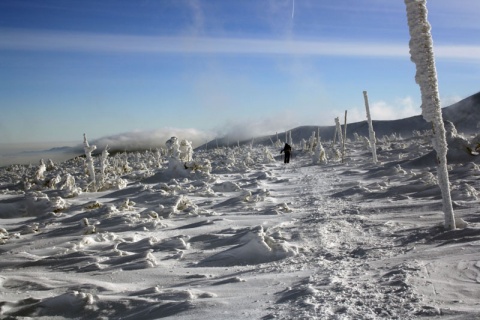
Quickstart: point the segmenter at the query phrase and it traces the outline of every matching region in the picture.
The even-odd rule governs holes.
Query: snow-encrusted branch
[[[422,102],[422,114],[425,120],[431,122],[433,127],[434,135],[432,142],[437,154],[438,168],[438,180],[443,199],[443,208],[445,216],[445,229],[455,229],[455,222],[450,191],[446,157],[447,153],[447,144],[440,104],[437,76],[434,59],[433,44],[431,33],[431,27],[428,21],[427,16],[426,0],[405,0],[407,12],[408,23],[411,39],[409,44],[410,48],[411,60],[416,64],[416,73],[415,77],[416,83],[420,86]]]

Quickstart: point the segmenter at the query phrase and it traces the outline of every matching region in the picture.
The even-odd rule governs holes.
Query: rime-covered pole
[[[339,139],[338,140],[338,141],[341,145],[343,142],[343,138],[341,128],[339,117],[336,117],[335,119],[336,127],[334,137],[333,144],[335,144],[335,139],[338,134]]]
[[[409,30],[411,38],[409,44],[410,48],[411,60],[416,64],[416,72],[415,79],[420,88],[422,103],[422,115],[425,120],[432,123],[434,135],[432,140],[433,146],[437,154],[438,172],[438,182],[441,190],[443,201],[443,207],[445,218],[445,228],[449,230],[455,229],[455,220],[450,191],[446,157],[447,153],[447,146],[445,130],[441,111],[436,69],[434,60],[433,43],[431,33],[431,27],[428,21],[427,16],[426,0],[405,0]]]
[[[95,185],[95,173],[93,159],[91,153],[96,149],[95,145],[90,146],[87,139],[86,134],[84,134],[84,149],[86,157],[86,163],[89,174],[90,182],[93,182]]]
[[[376,144],[376,139],[372,121],[369,108],[369,103],[368,98],[367,91],[363,91],[364,98],[365,102],[366,113],[369,127],[369,136],[372,154],[373,162],[375,164],[377,163]]]
[[[347,110],[345,110],[344,125],[344,130],[342,142],[342,163],[344,162],[345,156],[345,146],[347,134]],[[340,131],[341,133],[341,130]]]
[[[102,176],[101,177],[102,181],[102,185],[105,181],[105,173],[108,163],[108,154],[109,156],[108,150],[108,146],[107,144],[105,148],[102,152],[101,159],[101,172]]]

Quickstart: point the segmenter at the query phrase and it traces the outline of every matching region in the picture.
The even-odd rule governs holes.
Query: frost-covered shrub
[[[180,146],[177,138],[175,137],[171,137],[170,139],[166,141],[167,155],[169,157],[171,157],[179,159],[180,157]]]
[[[326,153],[322,145],[321,141],[318,141],[316,149],[312,159],[313,164],[327,164],[328,161],[327,160]]]
[[[354,142],[362,142],[362,138],[359,136],[357,132],[355,132],[353,133],[354,137]]]
[[[461,183],[457,189],[452,190],[452,192],[456,199],[464,200],[469,201],[474,201],[479,199],[479,194],[477,190],[472,186],[467,183]]]
[[[10,236],[7,230],[3,228],[0,228],[0,245],[4,244],[6,243],[9,238],[10,240]]]
[[[337,161],[340,160],[341,160],[342,154],[341,156],[341,152],[340,150],[336,148],[332,148],[330,151],[330,158]]]
[[[201,159],[203,160],[196,160],[185,163],[185,168],[190,170],[195,173],[200,173],[206,176],[210,176],[210,174],[212,170],[212,166],[210,160],[206,159]]]
[[[116,178],[105,180],[102,185],[99,191],[102,191],[114,189],[118,190],[126,188],[128,181],[119,177],[116,177]]]
[[[264,162],[267,163],[275,162],[275,158],[274,157],[267,147],[264,147],[263,150],[263,154]],[[304,141],[306,140],[301,140]]]
[[[360,139],[362,142],[365,148],[368,148],[366,149],[371,150],[371,146],[372,148],[370,141],[367,137],[363,136]]]
[[[67,173],[66,175],[60,183],[60,185],[59,189],[62,190],[62,196],[66,198],[69,198],[77,196],[82,193],[82,192],[81,188],[77,187],[76,184],[75,179],[71,174]]]
[[[427,186],[433,186],[438,184],[438,181],[435,175],[430,172],[426,172],[425,174],[424,172],[420,178],[420,181]]]
[[[193,148],[191,142],[187,140],[182,140],[180,143],[179,149],[180,153],[179,156],[182,161],[187,162],[192,160],[193,156]]]
[[[277,140],[275,142],[275,147],[278,148],[282,147],[284,144],[281,140],[277,138]]]
[[[302,138],[300,142],[300,149],[304,151],[308,151],[308,142],[304,139]]]
[[[48,188],[52,189],[56,189],[57,183],[58,185],[61,181],[61,179],[60,175],[57,174],[47,182],[47,184]]]
[[[57,169],[57,167],[53,161],[51,160],[53,159],[48,159],[47,163],[47,167],[46,169],[47,171],[51,171]]]
[[[395,175],[405,175],[408,173],[399,165],[401,164],[397,164],[395,167]]]
[[[173,213],[177,214],[180,212],[184,212],[190,214],[196,214],[198,210],[198,206],[191,201],[191,200],[184,196],[179,196],[175,204],[173,209]]]
[[[46,166],[43,159],[42,160],[41,158],[40,163],[35,175],[35,180],[38,182],[40,182],[44,180],[44,174],[46,170]]]

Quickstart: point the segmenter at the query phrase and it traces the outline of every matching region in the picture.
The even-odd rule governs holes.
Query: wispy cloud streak
[[[224,54],[239,55],[299,55],[322,56],[369,57],[404,58],[409,56],[408,43],[361,42],[347,41],[315,41],[243,38],[184,37],[172,37],[150,36],[100,34],[72,32],[40,31],[32,31],[12,29],[0,29],[0,50],[41,51],[66,52],[148,54]],[[435,45],[434,51],[437,58],[444,59],[453,59],[473,61],[480,61],[480,46],[458,45]]]
[[[378,43],[312,41],[232,38],[186,37],[167,37],[97,34],[66,32],[33,31],[17,30],[1,30],[0,35],[0,50],[46,51],[86,52],[97,53],[105,52],[116,53],[134,53],[167,54],[177,53],[196,54],[247,54],[258,55],[279,54],[361,56],[408,57],[408,45]]]

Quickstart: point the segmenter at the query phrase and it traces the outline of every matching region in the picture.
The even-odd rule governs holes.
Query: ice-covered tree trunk
[[[84,149],[86,157],[86,163],[89,174],[89,181],[95,185],[95,175],[94,164],[93,159],[91,153],[96,149],[95,145],[90,146],[87,140],[86,134],[84,134]]]
[[[369,132],[370,144],[372,155],[374,165],[375,164],[377,163],[376,144],[376,139],[372,121],[369,108],[369,103],[368,98],[367,91],[363,91],[364,98],[365,102],[366,113],[369,127]]]
[[[333,144],[335,144],[335,139],[338,135],[338,142],[341,144],[343,144],[343,139],[341,127],[339,119],[339,117],[336,117],[335,119],[336,127],[335,131],[334,140]]]
[[[313,131],[311,137],[310,137],[308,142],[309,146],[309,150],[307,151],[313,152],[316,145],[316,140],[315,131]]]
[[[347,134],[347,110],[345,110],[344,127],[344,131],[342,139],[342,163],[344,162],[345,158],[345,146]],[[341,133],[341,130],[340,131]]]
[[[422,106],[422,114],[425,120],[432,123],[434,135],[432,140],[433,146],[437,153],[438,173],[438,182],[441,190],[443,201],[443,207],[445,219],[445,228],[449,230],[455,229],[455,221],[450,191],[446,157],[447,153],[447,146],[445,130],[440,104],[437,76],[434,58],[432,35],[431,37],[431,27],[428,21],[427,16],[426,0],[405,0],[409,30],[411,38],[409,45],[410,47],[411,60],[416,64],[416,72],[415,79],[421,90]]]
[[[105,182],[105,174],[108,163],[108,154],[109,156],[108,150],[108,146],[107,144],[105,148],[102,152],[101,159],[101,180],[102,186]]]
[[[291,131],[289,131],[288,134],[288,144],[291,146],[293,146],[293,140],[291,135]]]

